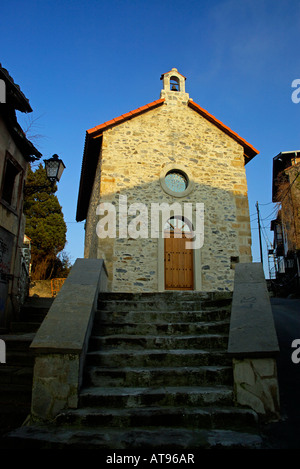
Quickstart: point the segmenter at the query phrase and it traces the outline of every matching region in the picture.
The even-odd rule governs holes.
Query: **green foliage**
[[[66,234],[67,230],[61,207],[55,194],[57,189],[56,185],[52,186],[47,178],[45,170],[41,163],[35,172],[29,167],[25,189],[24,208],[24,213],[26,217],[26,235],[31,238],[32,268],[32,278],[38,279],[51,278],[57,262],[57,256],[63,250],[66,243]]]
[[[52,277],[61,278],[66,278],[68,275],[72,267],[72,265],[68,256],[63,250],[57,257],[53,265],[53,273]]]

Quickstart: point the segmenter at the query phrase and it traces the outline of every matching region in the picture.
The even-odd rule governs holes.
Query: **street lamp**
[[[55,183],[58,183],[65,168],[63,161],[59,158],[57,154],[54,154],[50,159],[44,160],[47,179],[50,181],[52,189],[53,189]],[[24,188],[24,192],[26,195],[30,195],[34,192],[49,188],[49,184],[45,184],[40,186],[30,184],[28,185],[25,184]]]
[[[54,154],[50,159],[44,160],[47,177],[52,184],[59,181],[63,172],[65,168],[65,166],[62,160],[60,159],[59,158],[57,154]]]

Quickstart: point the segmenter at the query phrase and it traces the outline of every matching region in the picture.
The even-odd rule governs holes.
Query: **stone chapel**
[[[251,262],[251,238],[245,165],[259,153],[252,145],[192,100],[185,89],[186,78],[174,68],[161,76],[162,84],[160,99],[87,130],[82,165],[76,217],[77,222],[85,220],[85,258],[100,258],[104,260],[109,275],[109,290],[123,292],[150,292],[172,290],[217,291],[232,291],[235,263]]]

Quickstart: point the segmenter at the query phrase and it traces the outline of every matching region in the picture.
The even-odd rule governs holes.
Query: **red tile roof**
[[[188,105],[194,110],[211,122],[242,145],[244,148],[244,153],[248,160],[247,162],[259,153],[253,146],[228,127],[207,111],[191,100],[189,100]]]
[[[100,134],[105,130],[110,127],[117,125],[125,121],[143,113],[149,110],[154,109],[164,103],[165,99],[159,99],[136,109],[97,126],[87,130],[87,134],[93,134],[93,136]]]
[[[247,162],[259,153],[253,146],[210,113],[191,100],[189,100],[188,104],[190,108],[194,110],[204,117],[238,142],[244,147],[244,153],[247,158]],[[101,134],[107,129],[139,115],[149,110],[154,109],[164,103],[166,99],[159,99],[113,119],[87,130],[87,134],[94,137]]]
[[[163,74],[162,74],[160,79],[162,80],[164,75],[168,73],[170,73],[174,71],[175,70],[170,70],[170,71]],[[176,70],[176,73],[180,75],[186,80],[186,77],[184,76]]]
[[[165,101],[165,99],[160,99],[153,102],[101,124],[86,131],[86,138],[82,166],[79,191],[77,209],[76,220],[79,221],[86,219],[92,189],[99,155],[102,142],[102,135],[104,131],[114,126],[118,125],[143,113],[161,106]],[[190,100],[187,105],[197,112],[215,125],[242,145],[244,149],[245,160],[245,164],[259,153],[254,147],[224,124],[197,104]]]

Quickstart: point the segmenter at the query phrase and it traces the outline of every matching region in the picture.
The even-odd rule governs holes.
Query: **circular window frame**
[[[176,164],[170,164],[166,166],[165,166],[161,172],[160,175],[160,183],[163,190],[168,194],[174,197],[181,198],[186,197],[193,190],[194,184],[193,180],[188,173],[187,169],[184,165]],[[173,191],[166,185],[165,178],[166,177],[168,173],[173,172],[177,172],[176,171],[183,174],[187,181],[187,186],[185,190],[181,192],[177,192]]]

